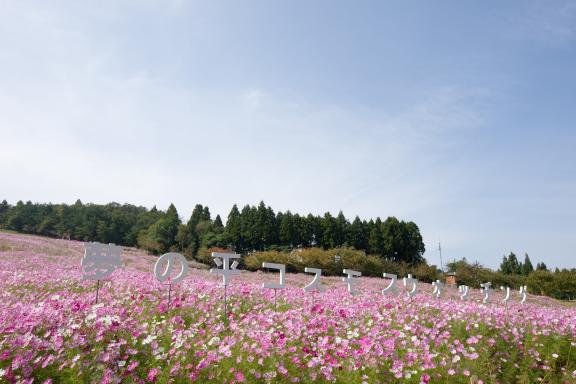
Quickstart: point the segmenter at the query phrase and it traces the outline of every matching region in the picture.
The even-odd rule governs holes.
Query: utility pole
[[[439,242],[438,249],[440,258],[441,270],[443,274],[444,272],[442,257],[442,252],[441,243]]]

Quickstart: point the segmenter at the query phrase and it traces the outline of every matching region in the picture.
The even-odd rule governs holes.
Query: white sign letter
[[[218,267],[223,265],[223,269],[210,269],[210,273],[214,273],[218,275],[222,275],[223,280],[222,286],[227,286],[229,281],[229,276],[239,275],[241,271],[235,270],[239,263],[235,260],[230,266],[230,259],[239,259],[241,256],[237,254],[225,253],[220,253],[212,252],[212,256],[214,259],[214,261]],[[223,259],[223,264],[222,262],[220,259]]]
[[[504,303],[507,303],[510,298],[510,288],[508,287],[501,286],[501,288],[500,289],[505,291],[505,296],[503,300]]]
[[[403,283],[404,287],[406,287],[410,284],[412,284],[412,287],[410,291],[406,292],[408,297],[410,298],[416,295],[418,281],[417,280],[413,278],[412,274],[408,274],[408,277],[403,278]]]
[[[490,296],[491,282],[480,284],[481,288],[482,286],[482,291],[484,295],[483,302],[484,303],[488,303],[489,301]]]
[[[116,268],[121,268],[123,267],[121,259],[122,247],[111,244],[106,245],[96,242],[91,242],[87,243],[84,243],[85,253],[81,261],[83,280],[101,280],[109,276],[114,272]]]
[[[184,256],[178,253],[171,252],[163,255],[158,259],[155,265],[154,270],[154,275],[158,281],[163,282],[168,279],[171,284],[177,284],[184,279],[187,274],[188,270],[188,263]],[[179,274],[175,278],[171,278],[171,274],[174,267],[175,260],[179,261],[181,266]],[[162,264],[167,263],[163,272],[162,270]]]
[[[314,289],[318,289],[319,292],[323,292],[326,288],[320,283],[321,273],[321,269],[315,268],[311,268],[305,267],[305,272],[308,273],[314,273],[315,275],[313,281],[309,284],[307,285],[303,288],[306,293],[311,291]]]
[[[440,280],[436,280],[436,281],[432,283],[433,287],[434,287],[433,294],[436,298],[440,298],[442,291],[444,287],[444,282],[443,284]]]
[[[396,294],[398,292],[396,284],[397,279],[397,275],[393,274],[383,273],[383,277],[387,279],[391,279],[390,283],[387,287],[382,290],[382,294],[385,294],[389,292]]]
[[[459,287],[459,291],[461,294],[460,296],[461,300],[465,301],[466,300],[469,293],[469,287],[465,285],[460,285]]]
[[[349,276],[342,279],[346,283],[347,281],[348,289],[348,290],[351,295],[357,295],[360,293],[359,291],[354,289],[354,287],[357,283],[357,280],[354,279],[354,276],[361,276],[361,272],[356,271],[348,269],[343,269],[343,273],[348,275]]]
[[[523,304],[524,304],[527,298],[527,286],[521,286],[520,289],[520,295],[521,299],[520,303]]]
[[[262,267],[265,268],[276,269],[280,271],[280,282],[279,284],[271,283],[263,283],[263,288],[276,289],[284,289],[285,287],[285,274],[286,268],[284,264],[271,263],[267,262],[263,262]]]

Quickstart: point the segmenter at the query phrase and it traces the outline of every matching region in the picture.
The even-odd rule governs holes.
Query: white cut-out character
[[[483,303],[488,303],[490,298],[491,288],[492,283],[491,282],[487,282],[487,283],[480,284],[481,288],[482,288],[482,292],[484,296],[483,299]]]
[[[507,303],[510,298],[510,287],[506,287],[502,286],[499,288],[504,291],[505,291],[505,296],[503,300],[504,303]]]
[[[417,289],[417,283],[418,283],[417,279],[413,278],[412,274],[408,274],[408,276],[404,278],[403,279],[403,283],[404,287],[406,287],[410,284],[412,284],[412,288],[408,291],[406,293],[409,298],[410,298],[416,295]]]
[[[460,285],[459,288],[460,296],[461,300],[465,301],[467,299],[469,292],[469,287],[465,285]]]
[[[285,280],[286,266],[283,264],[271,263],[267,262],[263,262],[262,267],[265,268],[276,269],[280,271],[280,280],[279,284],[273,283],[263,283],[263,288],[276,289],[284,289],[285,287]]]
[[[154,275],[158,281],[163,282],[169,280],[170,284],[177,284],[185,278],[187,274],[188,270],[188,263],[185,257],[179,253],[171,252],[163,255],[158,259],[154,267]],[[176,259],[180,264],[180,271],[178,275],[172,279],[171,275]],[[164,270],[162,271],[162,264],[166,264]]]
[[[433,287],[434,287],[433,292],[433,296],[437,297],[435,298],[440,298],[441,295],[444,287],[444,282],[443,284],[440,280],[436,280],[436,281],[432,283]]]
[[[323,270],[316,268],[310,268],[306,267],[305,270],[306,273],[313,273],[315,274],[314,278],[310,284],[306,285],[303,289],[305,293],[307,293],[317,288],[319,292],[323,292],[325,291],[325,287],[321,284],[320,280],[321,276],[321,271]]]
[[[527,286],[521,286],[519,291],[520,295],[521,298],[520,303],[523,304],[526,302],[527,296]]]
[[[222,285],[227,286],[229,282],[229,277],[239,275],[240,271],[236,269],[238,265],[238,261],[236,260],[233,261],[232,265],[230,265],[230,259],[240,259],[241,256],[238,254],[226,253],[222,253],[212,252],[212,256],[216,265],[219,267],[223,265],[223,269],[215,268],[210,269],[210,273],[213,273],[218,275],[222,275],[223,279]]]
[[[356,276],[361,276],[361,272],[356,271],[348,269],[344,269],[342,273],[347,274],[347,277],[344,277],[342,280],[347,283],[349,293],[352,295],[357,295],[361,292],[353,288],[358,284],[358,281],[353,277]]]
[[[108,277],[118,268],[122,268],[123,266],[121,259],[122,247],[111,244],[106,245],[96,242],[90,242],[88,243],[84,243],[85,253],[81,261],[83,280],[101,280]]]
[[[387,279],[391,279],[391,280],[388,286],[382,290],[382,294],[385,294],[389,292],[395,294],[399,293],[396,285],[397,277],[395,274],[383,273],[383,277]]]

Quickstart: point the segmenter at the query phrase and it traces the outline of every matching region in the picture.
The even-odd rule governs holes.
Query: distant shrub
[[[214,265],[213,260],[211,256],[211,252],[205,247],[201,247],[198,251],[195,258],[200,262],[209,265]]]
[[[434,266],[429,265],[424,263],[422,263],[412,268],[411,272],[415,278],[423,282],[430,283],[437,280],[441,278],[440,271]]]
[[[262,268],[262,262],[268,262],[285,264],[288,272],[299,273],[304,272],[305,267],[318,268],[322,269],[324,275],[342,275],[344,269],[351,269],[361,272],[363,276],[381,277],[384,272],[396,274],[400,277],[412,273],[423,281],[430,282],[435,280],[439,277],[437,268],[423,263],[416,266],[411,266],[406,263],[398,263],[372,255],[367,255],[362,251],[351,248],[337,248],[326,250],[319,248],[306,248],[304,249],[295,249],[290,252],[272,251],[253,252],[244,258],[244,266],[250,270],[258,270]]]
[[[198,251],[195,258],[198,261],[211,267],[215,267],[214,261],[212,255],[213,252],[224,253],[233,253],[233,251],[229,249],[220,247],[211,247],[209,248],[205,247],[201,247]]]

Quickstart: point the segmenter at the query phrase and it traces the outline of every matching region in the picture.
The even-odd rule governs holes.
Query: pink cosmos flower
[[[158,369],[154,368],[152,368],[149,372],[147,376],[146,381],[150,382],[154,382],[159,372]]]
[[[241,383],[246,381],[246,379],[245,377],[241,371],[237,371],[234,376],[235,376],[236,381]]]

